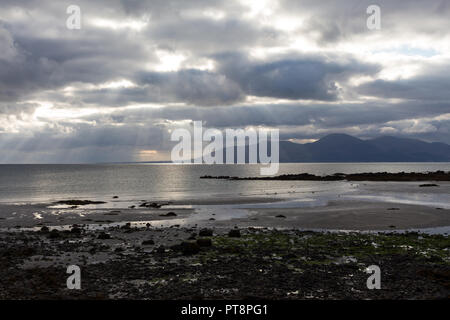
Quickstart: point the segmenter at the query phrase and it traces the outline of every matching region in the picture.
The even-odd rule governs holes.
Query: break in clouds
[[[226,128],[280,128],[280,139],[303,142],[315,140],[329,133],[340,132],[363,138],[390,135],[450,143],[450,5],[446,0],[369,1],[361,0],[339,1],[286,0],[272,1],[223,0],[165,1],[67,1],[3,0],[0,7],[0,163],[135,161],[167,160],[170,148],[170,132],[178,128],[191,128],[193,121],[202,120],[205,127]],[[381,7],[381,30],[368,30],[366,9],[371,3]],[[68,29],[66,8],[75,4],[81,8],[81,29]]]

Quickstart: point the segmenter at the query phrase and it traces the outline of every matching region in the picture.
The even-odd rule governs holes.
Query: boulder
[[[177,214],[173,212],[169,212],[165,214],[161,214],[160,216],[168,217],[172,217],[177,216]]]
[[[127,223],[120,228],[122,229],[130,229],[131,227],[131,223]]]
[[[102,232],[98,235],[97,239],[111,239],[111,236],[108,234],[104,232]]]
[[[205,228],[200,230],[199,235],[201,237],[208,237],[213,236],[213,231],[214,230]]]
[[[156,250],[157,253],[165,253],[165,247],[161,245],[162,246],[159,246]]]
[[[231,237],[237,237],[235,238],[241,237],[241,234],[239,229],[233,229],[229,231],[228,236]]]
[[[49,233],[49,238],[51,239],[55,239],[60,237],[60,232],[59,234],[58,230],[54,229]]]
[[[196,242],[199,247],[208,247],[212,246],[212,240],[209,238],[200,238],[199,240],[198,238]]]
[[[197,233],[193,233],[189,236],[188,240],[195,240],[197,236]]]
[[[82,232],[81,228],[77,227],[79,226],[75,226],[69,231],[73,234],[81,234]]]
[[[200,251],[200,247],[197,242],[185,241],[181,243],[181,252],[185,255],[191,255],[196,254]]]
[[[143,202],[143,203],[139,205],[139,207],[154,208],[160,208],[162,205],[155,202]]]

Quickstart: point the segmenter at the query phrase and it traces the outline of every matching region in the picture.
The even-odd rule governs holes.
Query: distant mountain
[[[315,142],[311,143],[302,144],[285,141],[280,141],[280,162],[450,162],[450,145],[443,143],[430,143],[415,139],[401,138],[389,136],[385,136],[369,140],[364,140],[345,134],[330,134]],[[248,161],[248,154],[246,154],[246,161]],[[224,157],[226,152],[225,148]]]

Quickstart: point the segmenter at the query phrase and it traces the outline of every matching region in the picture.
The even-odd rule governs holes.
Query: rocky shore
[[[0,280],[0,299],[250,299],[254,298],[267,299],[448,299],[450,292],[450,261],[449,257],[450,239],[444,235],[430,235],[415,233],[396,234],[326,233],[291,230],[276,230],[265,228],[186,228],[174,226],[170,228],[133,227],[128,224],[121,227],[111,227],[100,230],[90,230],[81,225],[74,225],[70,230],[60,231],[45,227],[38,231],[4,231],[0,233],[0,265],[2,272]],[[381,290],[368,290],[366,284],[368,275],[364,270],[373,263],[381,268]],[[74,264],[81,268],[81,290],[70,290],[66,288],[67,266]]]
[[[343,180],[350,181],[450,181],[450,172],[440,171],[433,172],[424,173],[420,172],[410,172],[390,173],[386,172],[368,173],[358,173],[352,174],[336,173],[332,175],[319,176],[312,174],[306,173],[281,175],[277,176],[255,177],[216,176],[207,175],[199,177],[202,179],[212,179],[235,180],[281,180],[292,181],[296,180],[315,181],[339,181]]]

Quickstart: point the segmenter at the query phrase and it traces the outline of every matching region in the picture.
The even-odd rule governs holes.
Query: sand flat
[[[353,230],[397,230],[401,229],[445,227],[450,226],[450,183],[442,182],[436,187],[422,187],[416,182],[359,182],[351,185],[350,189],[337,189],[320,192],[281,194],[274,194],[269,192],[265,195],[253,196],[202,197],[179,200],[168,199],[161,202],[170,204],[159,208],[141,208],[142,200],[127,201],[109,201],[100,208],[85,206],[61,209],[53,208],[51,203],[31,204],[0,204],[0,228],[54,226],[62,226],[75,224],[104,225],[128,222],[143,222],[160,227],[173,225],[192,226],[225,227],[242,226],[314,229]],[[176,216],[164,217],[169,212],[175,212]],[[135,208],[128,208],[131,203]],[[285,217],[275,217],[281,215]]]
[[[289,228],[320,229],[368,230],[388,230],[416,228],[427,228],[445,226],[450,226],[450,210],[446,209],[437,209],[433,207],[391,203],[358,201],[345,200],[341,201],[332,201],[328,205],[308,208],[260,208],[251,210],[252,215],[245,219],[236,219],[227,223],[242,226],[283,227]],[[282,214],[285,218],[275,217]]]

